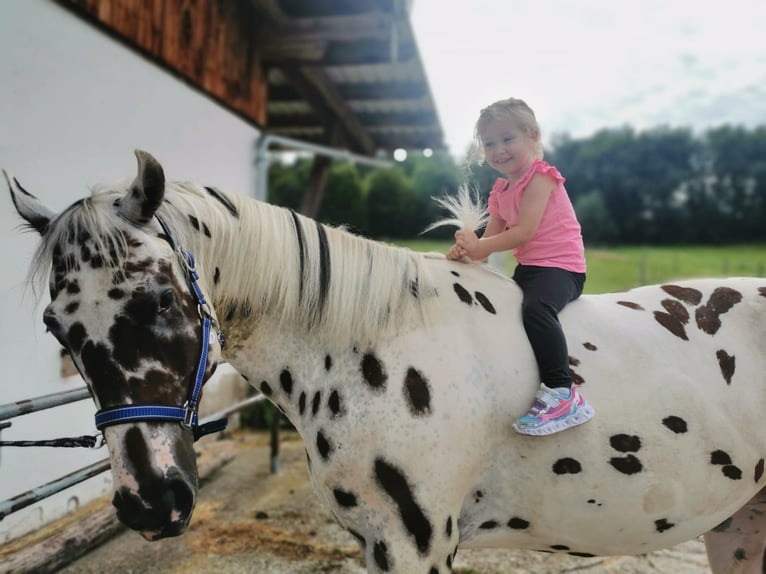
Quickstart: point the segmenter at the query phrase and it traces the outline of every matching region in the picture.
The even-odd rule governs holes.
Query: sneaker
[[[536,401],[527,414],[516,420],[512,427],[515,431],[522,434],[539,436],[552,434],[584,423],[593,418],[595,412],[580,393],[575,384],[568,388],[562,388],[552,389],[541,383],[540,388],[536,395]]]

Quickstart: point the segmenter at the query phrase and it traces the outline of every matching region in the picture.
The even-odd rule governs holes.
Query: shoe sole
[[[512,426],[517,433],[532,436],[544,436],[557,433],[570,428],[584,424],[593,418],[595,414],[594,410],[589,404],[579,408],[575,414],[559,421],[553,421],[539,427],[526,429],[518,427],[514,422]]]

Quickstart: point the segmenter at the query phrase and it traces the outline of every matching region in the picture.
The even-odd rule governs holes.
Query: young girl
[[[513,276],[523,291],[522,316],[525,329],[539,367],[541,384],[534,403],[525,416],[516,420],[512,427],[518,432],[529,435],[546,435],[588,422],[595,414],[571,380],[566,340],[557,316],[566,304],[580,296],[585,280],[586,265],[580,225],[563,184],[565,180],[556,168],[543,161],[540,130],[533,111],[522,100],[511,98],[496,102],[481,110],[475,129],[476,143],[490,166],[506,177],[497,180],[490,193],[488,203],[489,221],[481,239],[471,230],[462,229],[455,233],[456,241],[447,254],[448,259],[460,259],[466,256],[474,260],[483,260],[494,252],[512,249],[518,263]]]

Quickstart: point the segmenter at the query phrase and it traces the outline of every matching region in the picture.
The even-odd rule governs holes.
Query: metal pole
[[[267,192],[268,172],[273,154],[269,150],[269,146],[273,144],[280,144],[295,150],[312,152],[312,153],[359,164],[382,168],[390,168],[394,166],[394,161],[372,158],[349,151],[303,141],[268,133],[260,136],[256,143],[256,179],[255,198],[262,201],[266,201]]]
[[[87,388],[81,388],[51,394],[7,404],[0,406],[0,421],[6,420],[18,416],[28,414],[61,405],[66,404],[88,398],[90,394]]]
[[[38,501],[51,496],[67,488],[99,474],[109,469],[110,463],[109,459],[104,459],[66,475],[60,478],[13,497],[4,501],[0,502],[0,521],[10,514],[22,509]]]

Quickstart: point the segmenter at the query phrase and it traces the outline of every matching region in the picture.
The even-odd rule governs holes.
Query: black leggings
[[[540,372],[540,379],[547,387],[554,388],[569,387],[572,383],[569,368],[569,359],[566,340],[557,315],[567,304],[580,296],[585,282],[585,274],[572,272],[560,268],[518,265],[514,272],[513,278],[519,285],[523,292],[522,315],[524,327],[532,347]]]

